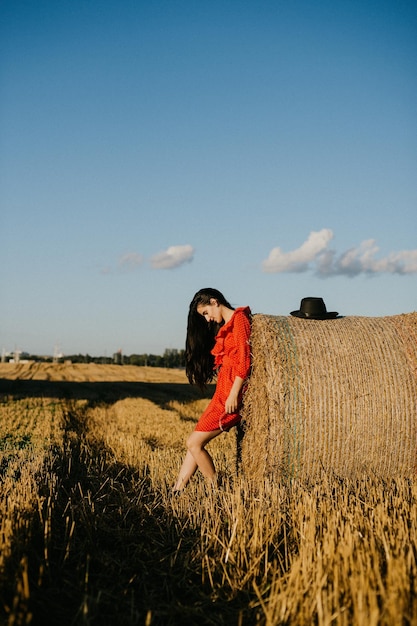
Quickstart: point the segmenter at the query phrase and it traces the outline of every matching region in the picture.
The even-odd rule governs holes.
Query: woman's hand
[[[238,394],[236,394],[232,391],[231,391],[226,401],[225,405],[225,409],[226,413],[236,413],[239,405],[239,399]]]
[[[245,380],[238,376],[236,376],[230,392],[228,397],[225,403],[225,409],[226,413],[236,413],[238,410],[240,402],[239,403],[240,397],[240,392],[242,388]]]

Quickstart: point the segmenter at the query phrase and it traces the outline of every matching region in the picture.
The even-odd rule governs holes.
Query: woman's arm
[[[236,350],[234,358],[234,374],[245,380],[249,374],[250,371],[251,361],[250,340],[251,328],[250,320],[244,312],[237,312],[233,328],[233,333]]]
[[[250,321],[244,311],[235,313],[235,318],[233,328],[233,334],[237,351],[234,357],[235,361],[234,368],[235,378],[231,389],[225,404],[225,410],[228,414],[237,412],[239,407],[240,393],[250,370],[250,346],[249,341],[251,329]]]
[[[239,405],[239,395],[245,381],[242,377],[236,376],[230,392],[225,404],[225,409],[226,413],[233,413],[237,412]]]

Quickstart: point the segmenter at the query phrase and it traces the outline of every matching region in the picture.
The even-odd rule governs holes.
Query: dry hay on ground
[[[184,370],[178,369],[100,364],[44,363],[29,362],[17,364],[7,363],[0,364],[0,396],[57,398],[78,400],[83,399],[93,402],[113,402],[124,397],[142,397],[164,403],[173,398],[193,397],[197,393],[189,384]]]
[[[352,317],[324,320],[306,320],[294,317],[272,316],[258,314],[253,316],[252,337],[253,371],[245,398],[244,417],[245,435],[242,446],[242,467],[249,478],[259,481],[267,476],[273,479],[285,477],[305,479],[317,477],[323,473],[353,478],[368,473],[383,477],[415,475],[417,442],[417,312],[389,317]]]
[[[18,363],[0,363],[0,379],[15,380],[41,380],[77,382],[143,382],[184,383],[188,382],[184,370],[176,369],[142,366],[97,364],[93,363],[86,364],[76,363],[42,363],[33,361]]]

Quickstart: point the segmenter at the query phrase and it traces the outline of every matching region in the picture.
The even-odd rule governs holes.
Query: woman
[[[197,384],[201,389],[217,375],[216,390],[208,406],[201,416],[193,432],[187,440],[187,452],[178,477],[173,489],[174,493],[181,492],[198,468],[209,483],[214,483],[216,478],[215,468],[211,457],[205,448],[208,442],[224,431],[228,430],[240,422],[241,417],[239,412],[245,383],[250,371],[250,307],[241,307],[234,309],[218,289],[205,288],[196,293],[189,307],[185,355],[186,359],[186,373],[191,384]]]

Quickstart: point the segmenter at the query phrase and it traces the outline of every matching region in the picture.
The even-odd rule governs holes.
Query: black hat
[[[327,312],[327,310],[323,299],[319,297],[306,297],[301,300],[300,310],[291,312],[291,315],[302,318],[307,319],[313,319],[320,320],[334,318],[338,316],[338,312]]]

